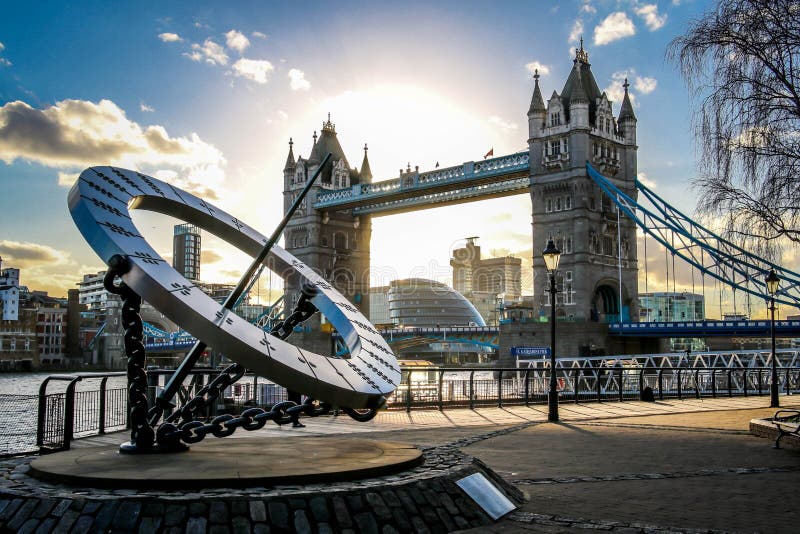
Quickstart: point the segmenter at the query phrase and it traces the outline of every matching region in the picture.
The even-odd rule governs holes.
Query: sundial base
[[[279,439],[244,437],[221,439],[208,438],[182,454],[121,454],[118,446],[86,447],[44,456],[31,461],[31,476],[50,482],[99,488],[178,489],[265,487],[347,481],[397,473],[422,463],[422,451],[409,444],[375,441],[353,438],[317,437],[292,437]]]
[[[127,441],[119,445],[119,454],[126,454],[136,455],[147,454],[168,454],[181,452],[185,452],[189,450],[189,446],[179,442],[174,445],[167,447],[163,447],[156,443],[154,443],[151,447],[143,448],[131,441]]]

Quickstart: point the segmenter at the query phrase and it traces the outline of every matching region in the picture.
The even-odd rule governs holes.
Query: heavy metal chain
[[[313,417],[327,414],[332,407],[326,403],[314,404],[314,399],[309,398],[299,405],[292,401],[286,401],[275,404],[269,411],[256,407],[245,410],[237,417],[230,414],[223,414],[206,423],[196,417],[197,413],[214,404],[224,391],[244,376],[246,369],[238,363],[233,363],[225,369],[179,409],[172,413],[158,429],[156,437],[160,447],[173,448],[180,442],[193,444],[202,441],[208,433],[220,438],[232,435],[239,427],[249,431],[261,429],[270,420],[281,426],[297,419],[302,414]],[[284,340],[293,332],[295,327],[309,319],[318,309],[309,301],[316,293],[316,289],[311,286],[304,286],[296,307],[290,315],[271,329],[270,334]]]
[[[122,298],[121,320],[125,328],[124,341],[125,353],[127,357],[127,366],[129,417],[131,428],[130,446],[135,450],[147,450],[153,447],[154,439],[154,432],[148,421],[147,378],[145,367],[146,354],[143,342],[143,324],[139,314],[142,298],[123,282],[116,284],[115,279],[131,270],[127,256],[115,255],[108,260],[109,267],[103,281],[104,287],[108,292],[118,295]]]

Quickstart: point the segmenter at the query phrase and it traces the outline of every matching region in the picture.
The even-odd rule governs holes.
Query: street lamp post
[[[771,398],[770,407],[780,407],[779,398],[779,389],[777,368],[776,355],[775,317],[775,297],[780,281],[773,268],[765,279],[765,281],[770,297],[771,325],[771,379],[770,396]]]
[[[550,381],[550,385],[548,397],[548,421],[553,422],[559,422],[558,405],[558,396],[556,370],[555,335],[556,323],[556,282],[555,278],[560,258],[560,250],[556,247],[552,238],[550,238],[543,252],[543,256],[546,268],[550,277],[551,328]]]

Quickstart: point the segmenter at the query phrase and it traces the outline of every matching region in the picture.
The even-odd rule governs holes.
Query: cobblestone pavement
[[[413,443],[424,450],[425,464],[405,473],[350,483],[265,488],[200,490],[193,492],[102,490],[46,484],[26,476],[30,457],[0,459],[0,527],[12,532],[222,532],[443,532],[465,529],[475,532],[575,532],[598,529],[619,532],[711,532],[734,531],[794,532],[800,518],[792,509],[800,468],[800,452],[791,450],[774,451],[769,440],[751,437],[745,432],[750,418],[771,414],[766,397],[742,399],[709,399],[646,403],[617,403],[561,405],[562,424],[546,424],[546,406],[381,414],[371,423],[361,425],[345,418],[320,418],[309,421],[305,429],[268,428],[247,436],[263,434],[266,441],[289,432],[312,435],[357,434],[365,437]],[[454,488],[453,479],[482,467],[471,458],[475,457],[527,494],[529,500],[513,513],[494,525]],[[123,433],[77,441],[76,447],[123,441]],[[776,523],[776,512],[786,518]],[[505,488],[512,497],[515,488]]]

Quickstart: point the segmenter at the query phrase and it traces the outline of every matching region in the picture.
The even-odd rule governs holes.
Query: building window
[[[567,210],[571,209],[571,196],[566,196],[564,199],[564,209]]]
[[[560,112],[555,112],[557,113],[551,113],[550,116],[550,126],[557,126],[561,124]]]
[[[561,144],[559,140],[551,140],[550,143],[550,154],[554,156],[556,155],[560,155],[561,151]]]
[[[545,203],[545,209],[546,213],[548,213],[552,212],[552,201],[551,199],[547,199]]]
[[[562,201],[561,197],[557,197],[559,198],[556,198],[556,211],[561,211],[562,209]]]
[[[574,296],[573,279],[573,275],[572,271],[567,271],[564,273],[563,296],[564,304],[570,305],[575,303]]]
[[[566,138],[562,138],[561,141],[561,151],[564,153],[568,153],[568,139]]]

